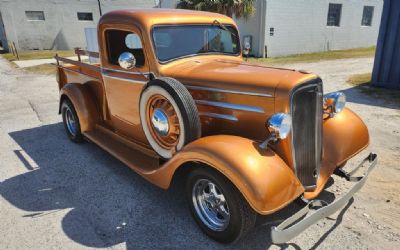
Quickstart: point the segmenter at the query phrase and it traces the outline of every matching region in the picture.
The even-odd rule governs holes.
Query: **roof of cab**
[[[99,25],[106,24],[130,24],[135,23],[144,26],[144,28],[150,29],[153,25],[162,24],[194,24],[211,23],[215,20],[218,20],[218,22],[226,24],[231,24],[235,25],[235,22],[230,18],[224,15],[219,14],[210,12],[201,11],[197,11],[177,9],[172,9],[155,8],[151,9],[141,9],[119,10],[109,12],[103,15],[99,21]]]

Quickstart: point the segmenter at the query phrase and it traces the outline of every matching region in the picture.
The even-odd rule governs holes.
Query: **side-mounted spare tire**
[[[201,136],[201,123],[196,105],[191,95],[184,85],[175,79],[171,78],[158,78],[149,82],[142,93],[140,101],[140,117],[142,126],[147,139],[152,147],[162,158],[166,159],[170,158],[185,145],[197,139]]]

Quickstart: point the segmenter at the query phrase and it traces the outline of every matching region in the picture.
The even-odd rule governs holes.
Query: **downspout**
[[[98,5],[99,11],[100,16],[102,16],[102,13],[101,4],[100,0],[96,0],[98,1]]]
[[[268,0],[260,0],[260,6],[259,10],[261,10],[259,20],[260,25],[258,26],[260,27],[259,32],[259,49],[258,53],[261,57],[265,57],[265,35],[266,29],[265,31],[266,23],[266,7],[267,3],[265,2]]]

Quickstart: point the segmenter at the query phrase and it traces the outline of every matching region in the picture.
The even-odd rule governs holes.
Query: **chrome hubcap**
[[[206,179],[200,179],[194,184],[192,192],[192,199],[194,206],[196,212],[198,216],[206,226],[215,231],[222,231],[228,227],[230,218],[229,208],[225,198],[219,187],[212,182]]]
[[[68,107],[67,106],[65,113],[65,118],[67,127],[70,133],[74,136],[77,134],[77,126],[76,121],[72,112],[70,108]]]
[[[158,108],[156,108],[153,113],[151,120],[154,128],[159,135],[164,136],[168,135],[169,130],[169,126],[168,117],[162,109]]]

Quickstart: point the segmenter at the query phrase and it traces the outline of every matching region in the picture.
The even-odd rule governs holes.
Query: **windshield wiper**
[[[213,25],[217,24],[219,27],[226,31],[230,32],[233,36],[237,37],[237,35],[232,31],[224,25],[221,23],[216,19],[213,21]]]

